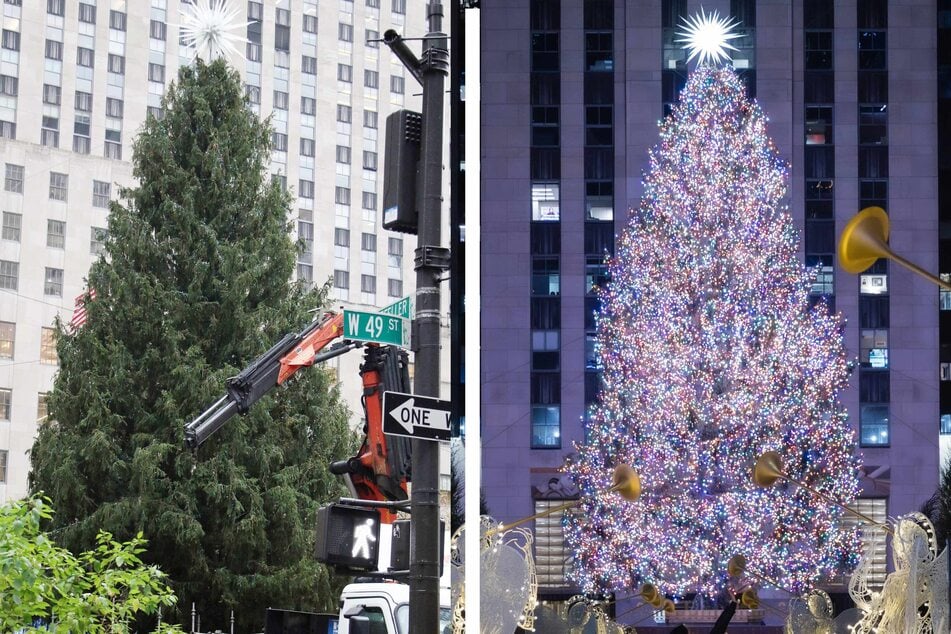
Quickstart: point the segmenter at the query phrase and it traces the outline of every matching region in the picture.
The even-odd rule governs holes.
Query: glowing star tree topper
[[[193,57],[204,57],[208,62],[227,55],[240,55],[241,51],[235,47],[235,43],[243,43],[247,39],[231,32],[246,27],[249,23],[238,20],[239,8],[229,6],[227,0],[195,0],[194,4],[184,4],[181,29],[184,44],[189,47],[194,47]]]
[[[847,504],[858,492],[853,433],[837,396],[849,378],[839,316],[829,314],[824,302],[810,308],[809,295],[812,274],[799,263],[796,232],[784,203],[786,168],[766,133],[765,117],[758,105],[746,100],[744,85],[732,68],[701,65],[692,73],[671,116],[662,124],[660,143],[651,151],[641,204],[631,215],[609,266],[610,282],[600,292],[597,337],[603,369],[603,390],[591,413],[587,439],[567,468],[582,492],[580,507],[565,520],[566,540],[574,553],[574,579],[589,593],[635,588],[648,581],[670,595],[680,596],[697,591],[713,597],[730,584],[726,563],[735,554],[745,555],[748,569],[796,593],[855,562],[856,535],[840,527],[841,510],[800,487],[779,484],[768,489],[757,488],[750,477],[755,458],[769,449],[780,453],[787,475]],[[609,486],[613,467],[628,463],[642,475],[642,496],[632,503],[597,494]]]
[[[731,18],[721,18],[716,10],[707,15],[702,8],[699,16],[695,15],[683,19],[685,23],[677,41],[683,43],[685,48],[689,50],[688,62],[697,57],[700,65],[709,62],[715,64],[730,59],[727,49],[738,51],[729,41],[743,36],[729,31],[739,24]]]

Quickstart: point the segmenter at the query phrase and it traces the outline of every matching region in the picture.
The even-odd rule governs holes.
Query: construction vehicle
[[[226,381],[226,393],[199,416],[185,426],[185,445],[195,450],[235,415],[247,413],[252,405],[271,390],[289,381],[299,370],[346,353],[365,345],[365,358],[360,370],[363,386],[362,400],[365,414],[365,437],[356,456],[330,464],[331,472],[343,476],[353,497],[363,500],[388,501],[406,501],[411,460],[410,439],[384,435],[382,401],[384,391],[409,392],[408,354],[399,348],[343,339],[343,315],[329,311],[298,333],[289,333],[235,376]],[[395,519],[395,513],[385,507],[380,509],[382,522],[389,524]]]

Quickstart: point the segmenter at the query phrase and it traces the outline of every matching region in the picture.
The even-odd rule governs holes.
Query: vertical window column
[[[835,250],[834,204],[834,172],[835,154],[833,130],[834,95],[833,18],[833,4],[821,0],[806,0],[803,6],[804,34],[804,166],[804,249],[806,266],[814,269],[815,275],[810,295],[810,302],[825,301],[834,311],[834,276],[833,261]]]
[[[605,258],[614,252],[614,91],[613,2],[602,0],[589,1],[584,4],[584,43],[585,47],[584,86],[585,139],[584,158],[585,205],[584,210],[584,246],[586,271],[596,271],[595,276],[602,279]],[[586,285],[585,308],[585,382],[584,386],[585,414],[587,418],[590,405],[595,402],[601,387],[601,364],[596,342],[594,315],[597,310],[596,285],[590,282]]]
[[[166,77],[170,74],[166,71],[167,31],[167,0],[152,0],[151,5],[149,36],[148,80],[147,113],[152,116],[158,118],[162,118],[161,100],[164,92]]]
[[[686,0],[662,0],[662,93],[663,113],[664,117],[668,116],[679,99],[680,92],[685,85],[687,76],[687,53],[682,42],[678,42],[679,37],[678,30],[683,18],[687,13]]]
[[[3,4],[4,18],[0,51],[0,59],[4,71],[0,75],[0,138],[16,139],[16,121],[19,77],[20,33],[20,22],[22,7],[18,4]]]
[[[561,328],[560,273],[560,153],[560,0],[531,0],[530,9],[531,37],[531,138],[530,161],[531,191],[526,193],[531,201],[530,249],[532,264],[532,275],[530,288],[531,364],[531,448],[536,449],[556,449],[561,447],[560,340]]]
[[[888,154],[887,33],[887,0],[859,0],[857,5],[858,85],[858,158],[859,208],[878,206],[888,210]],[[859,277],[860,353],[859,375],[860,393],[860,441],[862,446],[888,446],[890,442],[889,418],[890,414],[889,331],[888,261],[883,257]]]
[[[109,14],[109,52],[107,58],[107,82],[104,154],[105,158],[122,159],[122,142],[124,107],[124,85],[127,17],[125,11],[111,10]]]

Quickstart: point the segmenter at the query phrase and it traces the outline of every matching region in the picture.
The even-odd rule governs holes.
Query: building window
[[[0,120],[0,138],[16,139],[16,124],[13,122]]]
[[[91,144],[89,136],[77,135],[74,134],[73,139],[73,151],[80,154],[89,154],[91,150]]]
[[[336,145],[336,163],[349,164],[351,160],[351,148],[347,146]]]
[[[62,297],[63,291],[63,270],[61,269],[46,267],[45,271],[44,294],[46,295]]]
[[[860,408],[861,424],[860,438],[862,446],[888,446],[890,442],[889,435],[889,404],[862,404]]]
[[[361,290],[363,293],[374,294],[376,293],[376,277],[372,275],[361,275]]]
[[[365,29],[365,36],[366,46],[369,48],[379,48],[379,32],[375,30],[369,29]]]
[[[303,179],[299,179],[299,197],[307,199],[314,199],[314,182],[310,180]]]
[[[308,56],[304,55],[302,58],[302,72],[305,74],[310,74],[314,75],[317,71],[317,61],[315,57]]]
[[[2,221],[2,239],[16,242],[20,242],[21,238],[22,218],[21,214],[10,212],[3,212]]]
[[[92,95],[91,93],[76,91],[74,98],[74,106],[77,111],[86,113],[90,113],[92,110]]]
[[[111,195],[111,184],[108,182],[93,180],[93,207],[108,208]]]
[[[392,0],[391,8],[393,13],[397,14],[401,14],[405,15],[406,11],[406,0]]]
[[[40,353],[40,364],[58,365],[58,357],[56,349],[56,331],[52,328],[43,327],[41,330]]]
[[[96,24],[96,9],[95,5],[87,4],[84,2],[79,2],[79,21],[88,24]]]
[[[151,81],[159,83],[164,83],[165,79],[165,66],[160,64],[149,63],[148,73],[150,82]]]
[[[247,61],[252,62],[260,62],[262,58],[262,48],[260,44],[252,42],[248,42],[246,45],[246,57]]]
[[[0,450],[0,483],[6,483],[7,481],[8,450]]]
[[[334,233],[334,246],[349,247],[349,237],[350,233],[348,229],[340,228],[335,228]]]
[[[112,10],[110,13],[110,28],[122,31],[126,31],[126,15],[124,12]]]
[[[64,16],[64,10],[65,0],[47,0],[47,13],[61,17]]]
[[[364,86],[368,88],[374,89],[378,88],[378,73],[379,72],[367,69],[364,72]]]
[[[0,388],[0,420],[5,421],[10,421],[11,417],[12,394],[12,390],[5,388]]]
[[[352,66],[346,64],[338,63],[337,75],[337,79],[344,82],[348,83],[352,83]]]
[[[52,200],[67,202],[68,180],[68,175],[63,173],[51,172],[50,174],[49,191],[49,199]]]
[[[109,54],[107,60],[107,64],[108,72],[119,74],[124,74],[125,66],[125,60],[124,56]]]
[[[350,189],[338,186],[335,189],[335,204],[350,205]]]
[[[343,123],[351,123],[352,114],[352,110],[350,106],[342,104],[337,104],[337,121]]]
[[[98,227],[91,227],[90,232],[90,254],[94,255],[98,255],[104,251],[106,238],[108,234],[107,229]]]
[[[18,289],[18,272],[19,262],[0,260],[0,288],[17,291]]]
[[[124,103],[122,100],[113,98],[106,98],[106,115],[110,117],[119,118],[123,118],[124,108]]]
[[[315,15],[311,15],[305,14],[303,17],[303,32],[308,33],[317,34],[317,18]]]
[[[49,415],[48,400],[48,393],[44,393],[38,393],[37,406],[37,422],[41,423],[46,421]]]
[[[14,359],[15,337],[16,324],[12,322],[0,322],[0,358]]]
[[[45,57],[54,60],[61,61],[62,59],[63,44],[59,41],[47,39],[45,42]]]
[[[392,256],[403,256],[403,243],[402,239],[390,237],[388,240],[388,254]]]
[[[536,579],[539,587],[554,587],[561,588],[569,585],[568,576],[571,570],[572,560],[571,551],[564,539],[563,518],[565,513],[572,512],[567,510],[563,510],[546,515],[535,520],[535,529],[534,533],[536,560]],[[561,498],[555,499],[535,500],[535,513],[542,513],[565,503]]]
[[[65,222],[63,221],[48,219],[47,244],[48,247],[57,248],[61,249],[65,247]]]
[[[557,449],[561,448],[560,429],[560,406],[540,406],[534,405],[531,412],[531,449]]]
[[[282,152],[286,152],[287,148],[288,136],[285,134],[277,132],[272,132],[272,142],[273,150]]]
[[[263,20],[263,3],[254,1],[248,1],[248,20],[254,20],[259,21]]]
[[[90,68],[94,68],[94,59],[95,57],[94,50],[82,47],[77,47],[77,65]]]
[[[42,116],[41,140],[41,146],[58,147],[59,131],[58,133],[59,119],[54,117]]]
[[[353,25],[344,23],[338,23],[338,40],[346,42],[353,42]]]
[[[889,367],[888,360],[888,329],[862,329],[860,332],[860,363],[862,367],[885,369]]]
[[[23,193],[24,166],[8,163],[5,166],[5,190],[9,192],[18,193]]]
[[[7,96],[17,97],[18,93],[18,78],[13,76],[5,75],[0,75],[0,94]]]
[[[316,100],[312,98],[306,97],[301,97],[301,114],[313,116],[316,112]]]
[[[303,248],[302,255],[309,256],[313,254],[314,233],[313,224],[311,221],[304,219],[299,219],[297,224],[298,236],[299,240],[303,242]],[[302,216],[302,218],[313,218],[310,215],[306,216]]]
[[[395,279],[388,279],[388,297],[401,297],[403,293],[402,290],[402,281]]]
[[[165,41],[167,36],[167,25],[163,22],[155,20],[150,20],[150,37],[157,40]]]
[[[344,289],[349,289],[349,272],[341,270],[334,270],[333,283],[334,287]]]
[[[560,199],[559,195],[560,189],[559,183],[555,182],[542,183],[542,182],[532,183],[532,189],[531,193],[532,201],[532,221],[556,221],[560,220]]]
[[[302,281],[309,282],[313,282],[313,265],[302,262],[297,262],[297,278]]]
[[[261,100],[261,90],[259,86],[247,84],[245,86],[245,93],[246,97],[251,104],[260,104]]]
[[[372,129],[377,129],[378,125],[378,114],[376,111],[366,110],[364,112],[364,127]]]
[[[376,193],[370,192],[362,192],[362,209],[367,210],[376,210],[377,206],[377,197]]]
[[[15,51],[19,51],[20,47],[20,33],[12,30],[2,29],[2,48]]]
[[[43,84],[43,103],[46,104],[59,106],[61,102],[61,88],[58,86],[47,84]]]
[[[315,153],[315,144],[314,140],[302,137],[300,140],[300,155],[307,157],[314,157]]]
[[[289,96],[290,95],[286,92],[274,90],[273,93],[273,108],[281,110],[288,110]]]
[[[534,257],[532,265],[532,280],[531,285],[532,295],[539,296],[556,296],[560,295],[560,265],[558,257]]]
[[[367,251],[376,252],[376,235],[372,233],[362,233],[361,238],[361,249]]]
[[[368,151],[363,151],[363,168],[367,170],[373,171],[377,171],[377,161],[378,157],[376,152]]]

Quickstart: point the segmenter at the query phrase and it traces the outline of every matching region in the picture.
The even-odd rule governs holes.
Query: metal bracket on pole
[[[421,245],[415,251],[414,267],[417,271],[424,268],[431,268],[441,270],[449,270],[451,263],[451,253],[449,248],[430,245]]]

